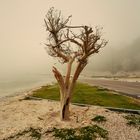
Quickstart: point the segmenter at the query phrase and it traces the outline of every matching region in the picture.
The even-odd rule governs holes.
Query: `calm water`
[[[42,74],[23,74],[25,75],[20,75],[11,77],[3,78],[0,79],[0,98],[11,95],[17,93],[18,93],[38,87],[42,85],[48,84],[54,82],[54,79],[52,75]]]

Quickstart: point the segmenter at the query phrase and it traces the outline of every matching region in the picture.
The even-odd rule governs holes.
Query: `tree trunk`
[[[61,120],[66,121],[66,120],[70,120],[70,110],[69,109],[72,96],[73,90],[75,86],[76,82],[72,83],[71,84],[70,82],[69,87],[66,91],[65,94],[60,94],[65,96],[62,97],[61,95],[61,109],[60,114]]]
[[[65,97],[65,99],[61,100],[61,104],[60,113],[60,117],[62,121],[66,121],[70,119],[69,116],[70,118],[70,112],[69,108],[70,102],[70,98],[69,97]]]
[[[74,87],[75,87],[76,81],[78,78],[80,73],[83,69],[85,66],[85,64],[78,63],[76,70],[72,79],[73,80],[70,80],[71,68],[73,60],[72,60],[68,63],[68,67],[66,77],[64,81],[64,79],[60,72],[54,67],[53,68],[53,72],[55,77],[58,82],[58,83],[60,90],[60,106],[61,104],[60,113],[60,117],[62,121],[65,121],[70,119],[70,112],[69,108],[70,104],[73,91]]]

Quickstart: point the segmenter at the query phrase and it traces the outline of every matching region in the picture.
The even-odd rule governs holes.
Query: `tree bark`
[[[70,104],[70,100],[69,96],[67,97],[65,97],[61,102],[60,115],[60,117],[62,121],[66,121],[70,120],[69,116],[70,118],[70,112],[69,108]]]

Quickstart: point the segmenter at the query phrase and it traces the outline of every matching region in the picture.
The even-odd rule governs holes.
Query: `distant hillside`
[[[102,52],[98,55],[92,58],[90,63],[88,67],[89,70],[92,71],[104,72],[107,71],[112,72],[110,73],[115,74],[119,72],[135,72],[140,71],[140,38],[139,38],[133,42],[133,43],[128,46],[122,47],[118,46],[118,48],[113,47],[115,48],[113,49],[108,47],[107,50],[106,50]]]

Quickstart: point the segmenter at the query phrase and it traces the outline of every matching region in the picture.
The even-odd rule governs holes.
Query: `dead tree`
[[[64,76],[60,73],[56,67],[53,67],[53,70],[52,70],[57,81],[60,89],[60,97],[61,109],[60,113],[61,117],[61,120],[69,120],[70,110],[69,112],[69,107],[72,96],[73,91],[76,84],[76,82],[80,74],[87,64],[88,62],[88,58],[92,55],[99,52],[99,50],[105,46],[106,46],[107,42],[107,41],[101,38],[101,28],[96,27],[94,32],[92,27],[88,26],[73,26],[69,25],[69,23],[71,16],[65,19],[62,16],[61,12],[54,9],[55,8],[50,8],[46,15],[44,20],[47,33],[47,43],[45,43],[48,54],[54,57],[58,58],[59,62],[63,63],[62,64],[66,63],[67,65],[67,71],[65,76]],[[71,74],[72,68],[72,64],[75,62],[77,65],[73,74]],[[73,75],[72,77],[70,76]]]

